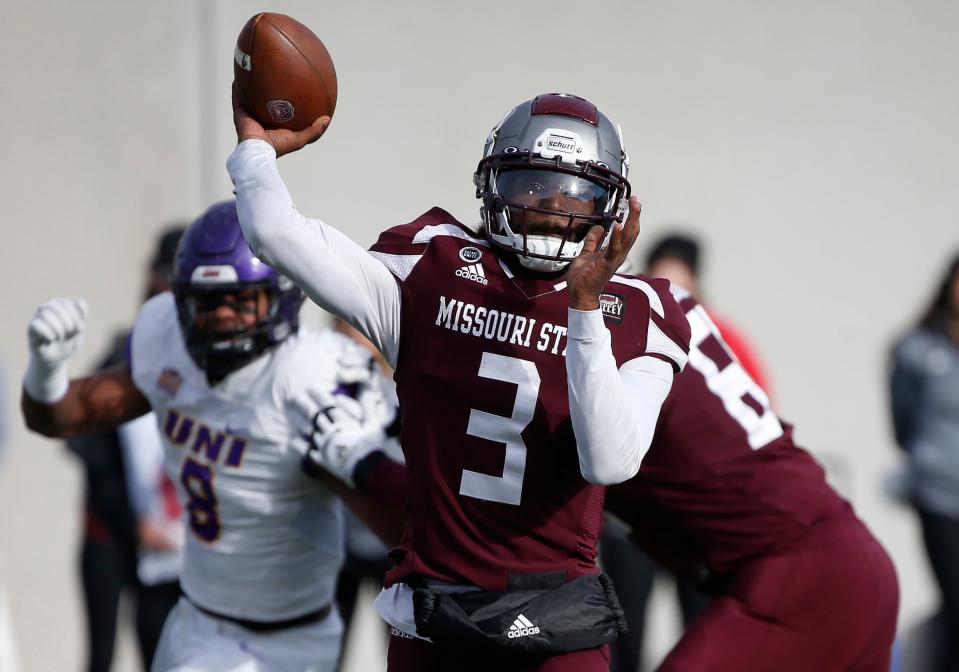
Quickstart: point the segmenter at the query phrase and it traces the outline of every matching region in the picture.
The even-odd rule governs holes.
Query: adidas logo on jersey
[[[487,286],[488,281],[485,275],[485,272],[481,264],[476,263],[474,264],[470,264],[455,271],[456,276],[474,281]]]
[[[534,635],[540,633],[540,628],[528,620],[523,614],[519,614],[507,633],[508,638],[516,638]]]

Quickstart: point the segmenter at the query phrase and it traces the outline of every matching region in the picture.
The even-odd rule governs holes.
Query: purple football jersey
[[[849,507],[827,483],[823,471],[813,458],[793,442],[791,426],[782,423],[771,409],[767,395],[743,370],[702,306],[692,298],[679,293],[680,304],[686,312],[692,332],[688,365],[675,379],[661,413],[652,444],[636,478],[608,489],[606,509],[631,527],[633,538],[655,558],[682,574],[691,571],[703,562],[717,572],[728,572],[744,560],[786,546],[813,524]]]
[[[587,483],[581,475],[568,404],[565,353],[569,298],[562,278],[547,279],[522,272],[508,255],[499,256],[485,240],[436,207],[412,223],[385,231],[370,251],[396,275],[402,294],[400,344],[395,376],[402,417],[401,441],[406,455],[411,493],[409,518],[402,545],[392,552],[398,566],[387,576],[387,586],[415,577],[500,591],[529,574],[554,573],[569,579],[595,570],[596,543],[605,489]],[[688,347],[689,329],[682,311],[661,279],[613,278],[602,298],[602,309],[612,336],[613,355],[619,365],[644,354],[664,359],[680,369]]]

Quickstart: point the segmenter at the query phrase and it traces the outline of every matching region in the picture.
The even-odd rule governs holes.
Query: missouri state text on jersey
[[[549,351],[553,354],[565,355],[565,337],[568,329],[564,326],[545,322],[537,327],[537,319],[475,305],[440,295],[436,324],[444,328],[478,337],[525,347],[534,347],[541,351]],[[537,337],[533,340],[534,329]]]
[[[538,324],[536,319],[475,305],[440,295],[436,325],[466,334],[516,345],[520,345],[565,356],[566,326],[545,322]],[[622,295],[608,292],[601,295],[601,309],[605,318],[620,322],[626,305]],[[625,276],[619,279],[614,278],[613,282],[625,280]]]
[[[587,483],[581,475],[570,416],[565,359],[569,304],[565,281],[529,275],[494,253],[488,243],[440,209],[433,209],[416,221],[384,232],[370,253],[389,268],[401,286],[402,306],[396,381],[402,404],[402,442],[409,467],[412,505],[405,540],[395,554],[398,565],[388,578],[389,585],[413,576],[493,590],[505,589],[517,574],[560,572],[569,579],[595,569],[596,538],[600,523],[604,489]],[[677,372],[685,365],[689,326],[663,280],[615,276],[608,285],[602,303],[617,365],[647,355],[670,362]]]

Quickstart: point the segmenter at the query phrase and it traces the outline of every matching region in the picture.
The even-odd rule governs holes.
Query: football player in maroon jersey
[[[665,281],[614,276],[638,233],[640,207],[626,179],[628,161],[618,127],[586,100],[566,94],[546,94],[518,105],[491,132],[474,178],[485,230],[479,234],[437,207],[407,225],[386,230],[368,253],[332,226],[299,215],[277,170],[275,158],[319,138],[329,120],[324,117],[302,132],[265,129],[233,101],[239,144],[228,162],[245,236],[259,256],[299,284],[315,302],[354,326],[377,346],[395,370],[411,496],[408,523],[376,608],[391,626],[389,670],[464,669],[463,650],[478,670],[497,664],[503,669],[599,671],[607,668],[606,646],[621,626],[621,610],[594,562],[605,485],[626,480],[637,473],[673,378],[687,362],[688,324]]]
[[[693,329],[688,366],[676,379],[662,410],[651,447],[636,478],[608,489],[606,509],[629,526],[632,537],[654,558],[682,576],[697,577],[716,598],[691,625],[659,669],[666,671],[695,670],[740,670],[885,672],[889,667],[898,607],[898,588],[895,569],[887,554],[846,502],[827,483],[821,466],[792,440],[792,428],[775,416],[765,393],[746,373],[699,302],[674,285],[673,289]]]
[[[850,670],[858,672],[888,671],[899,597],[895,570],[886,553],[840,496],[826,482],[824,472],[808,453],[793,444],[792,429],[772,414],[766,394],[744,372],[704,310],[691,296],[678,295],[692,329],[689,364],[676,378],[661,412],[652,445],[636,478],[609,488],[605,508],[630,527],[631,537],[655,558],[678,573],[697,579],[716,597],[662,664],[661,670]],[[314,437],[318,449],[310,454],[320,465],[375,498],[386,498],[387,511],[395,510],[396,490],[403,485],[403,468],[371,450],[350,451],[359,424],[337,413],[341,431]]]
[[[715,599],[693,623],[659,669],[668,672],[688,670],[884,672],[889,669],[898,605],[897,578],[890,558],[843,499],[827,483],[822,469],[807,452],[794,445],[791,426],[782,423],[770,409],[768,397],[736,360],[707,313],[695,299],[674,287],[692,330],[688,365],[676,378],[660,414],[652,445],[636,477],[608,489],[606,509],[629,527],[632,538],[665,566],[700,583]],[[340,479],[354,484],[363,505],[378,501],[376,519],[386,524],[404,484],[404,469],[368,444],[355,449],[371,431],[350,416],[337,412],[330,415],[335,422],[319,428],[310,454],[314,461]]]

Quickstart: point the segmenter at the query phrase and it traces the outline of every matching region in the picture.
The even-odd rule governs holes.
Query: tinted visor
[[[229,338],[235,335],[253,333],[265,327],[278,310],[277,293],[271,289],[269,280],[253,283],[223,284],[173,283],[180,319],[191,340],[199,341]],[[235,317],[235,327],[225,327],[217,317],[217,312],[222,307],[230,308]],[[266,294],[266,314],[260,315],[263,309],[262,300],[264,290]]]
[[[226,306],[238,314],[249,314],[256,315],[259,293],[257,289],[244,288],[232,290],[214,290],[192,291],[184,295],[183,299],[190,316],[195,319],[199,313],[213,312],[222,306]]]
[[[495,178],[495,192],[509,204],[529,206],[584,216],[595,216],[605,214],[610,198],[609,190],[605,186],[582,177],[559,172],[531,169],[501,170]]]

